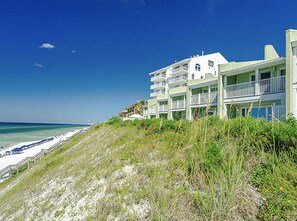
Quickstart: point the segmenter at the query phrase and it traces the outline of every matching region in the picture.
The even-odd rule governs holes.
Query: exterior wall
[[[194,74],[194,79],[201,79],[201,77],[205,78],[206,74],[206,73],[210,73],[214,76],[218,76],[218,65],[228,63],[228,61],[219,53],[215,53],[213,54],[206,55],[202,56],[198,56],[191,59],[189,63],[188,76],[188,80],[191,80],[192,78],[192,74]],[[198,64],[200,64],[201,69],[200,71],[196,71],[195,69],[195,65]],[[208,62],[209,60],[214,62],[214,66],[213,67],[209,67]]]
[[[148,118],[157,117],[158,110],[158,106],[157,103],[158,103],[156,98],[152,98],[154,99],[149,99],[148,102]],[[152,109],[155,109],[156,111],[156,113],[152,113]]]
[[[297,81],[296,70],[295,72],[294,67],[296,67],[296,50],[295,53],[295,65],[294,62],[294,50],[292,44],[292,42],[297,41],[297,30],[287,30],[286,33],[286,70],[287,74],[286,85],[286,93],[287,91],[286,98],[286,114],[288,114],[293,113],[296,117],[297,115],[296,99],[297,99],[296,93],[296,89],[293,89],[294,85],[296,85]]]

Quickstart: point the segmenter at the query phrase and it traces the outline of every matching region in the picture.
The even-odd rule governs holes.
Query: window
[[[260,74],[261,80],[270,78],[271,74],[270,72],[265,72]]]
[[[285,76],[286,74],[286,70],[285,69],[281,69],[280,72],[280,76]]]
[[[192,73],[192,79],[196,78],[195,77],[194,73],[193,75]]]
[[[214,61],[208,60],[208,66],[210,67],[214,67]]]
[[[251,82],[254,82],[255,80],[255,75],[253,73],[251,76]]]
[[[211,92],[215,92],[219,89],[216,87],[211,87],[210,90]]]
[[[248,112],[248,108],[241,108],[241,116],[243,117],[247,116]]]
[[[195,64],[195,69],[196,71],[200,71],[201,69],[201,68],[200,64]]]

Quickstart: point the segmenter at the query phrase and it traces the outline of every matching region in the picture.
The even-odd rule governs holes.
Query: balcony
[[[260,80],[257,82],[250,82],[232,85],[227,86],[226,89],[226,98],[230,98],[246,96],[262,95],[265,94],[276,93],[285,92],[285,76],[281,76],[277,77]]]
[[[175,109],[185,109],[185,100],[176,100],[178,101],[173,101],[172,103],[172,107],[173,111]]]
[[[157,97],[155,96],[159,95],[165,94],[165,91],[159,91],[151,93],[150,92],[150,97]]]
[[[153,82],[159,80],[159,81],[164,80],[165,80],[166,76],[166,74],[164,73],[157,75],[151,78],[152,83]]]
[[[182,82],[183,83],[187,81],[187,77],[185,76],[180,76],[178,77],[177,77],[170,79],[168,83],[171,84],[181,83]]]
[[[156,114],[156,108],[150,108],[149,110],[149,114]]]
[[[177,68],[176,68],[172,70],[172,75],[175,76],[173,75],[183,74],[188,72],[188,66],[182,66]]]
[[[143,110],[143,116],[146,117],[148,116],[148,110]]]
[[[166,87],[166,84],[164,82],[161,82],[157,83],[153,85],[150,86],[150,89],[155,89],[162,88]]]
[[[168,105],[166,104],[161,104],[163,105],[159,105],[159,107],[158,111],[161,112],[168,112]]]
[[[192,95],[191,98],[191,105],[201,105],[217,103],[217,99],[218,93],[216,90],[215,92],[199,94]]]

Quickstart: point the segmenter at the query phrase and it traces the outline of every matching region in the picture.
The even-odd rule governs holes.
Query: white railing
[[[209,104],[213,103],[217,103],[217,95],[218,95],[217,91],[214,92],[201,94],[200,92],[200,94],[196,94],[191,96],[191,105]]]
[[[172,109],[181,109],[185,108],[185,100],[176,100],[178,101],[173,101],[172,104]]]
[[[285,90],[285,76],[279,76],[281,77],[277,77],[261,80],[259,82],[259,93],[262,94],[275,93],[280,92],[284,92]]]
[[[181,66],[181,67],[173,69],[172,72],[172,73],[176,73],[182,71],[187,71],[188,70],[188,66]]]
[[[143,110],[143,116],[148,116],[148,110]]]
[[[160,74],[155,76],[151,78],[151,81],[154,81],[158,79],[166,78],[166,74],[162,73],[164,74]]]
[[[280,76],[278,77],[277,77],[266,79],[261,80],[257,82],[250,82],[232,85],[227,86],[226,89],[226,98],[237,97],[253,95],[257,95],[273,93],[284,92],[285,90],[285,76]]]
[[[185,76],[180,76],[169,80],[169,84],[171,84],[177,82],[183,81],[187,81],[187,77]]]
[[[165,94],[165,91],[160,91],[156,92],[150,93],[150,97],[156,97],[154,96]]]
[[[160,87],[164,87],[167,85],[163,82],[158,82],[160,83],[157,83],[153,85],[150,86],[150,89],[154,89]]]
[[[255,82],[247,82],[249,83],[244,83],[232,85],[227,86],[226,89],[226,97],[229,98],[234,97],[238,97],[250,95],[255,95]]]
[[[166,104],[161,104],[163,105],[159,105],[159,107],[158,111],[161,112],[167,112],[168,110],[168,105]]]
[[[284,106],[275,106],[274,113],[274,117],[279,120],[285,120],[286,112],[286,107]]]
[[[149,110],[149,114],[156,114],[156,108],[150,108]]]
[[[51,146],[47,149],[41,149],[41,151],[37,153],[33,156],[31,157],[27,157],[20,161],[16,164],[11,164],[0,170],[0,181],[5,175],[11,176],[13,171],[18,173],[18,172],[21,167],[25,165],[28,165],[27,167],[29,168],[29,163],[34,163],[43,156],[58,148],[64,144],[67,140],[72,139],[73,137],[78,135],[84,132],[86,132],[86,130],[79,130],[79,131],[66,139],[66,141],[58,141],[57,143]]]

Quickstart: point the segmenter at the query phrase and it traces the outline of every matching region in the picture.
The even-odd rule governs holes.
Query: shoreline
[[[66,141],[85,130],[89,129],[87,128],[82,128],[84,129],[79,129],[72,131],[66,133],[58,136],[53,136],[54,139],[45,143],[31,147],[31,148],[23,150],[23,152],[18,154],[5,155],[5,156],[0,157],[0,171],[11,165],[16,165],[25,159],[29,157],[33,157],[37,155],[43,151],[44,150],[49,150],[54,146],[61,142]],[[23,145],[28,145],[39,141],[30,141],[28,142],[22,142],[0,150],[0,154],[2,154],[3,155],[5,151],[11,150],[14,148],[19,147]],[[1,177],[0,177],[1,180],[3,178]]]

